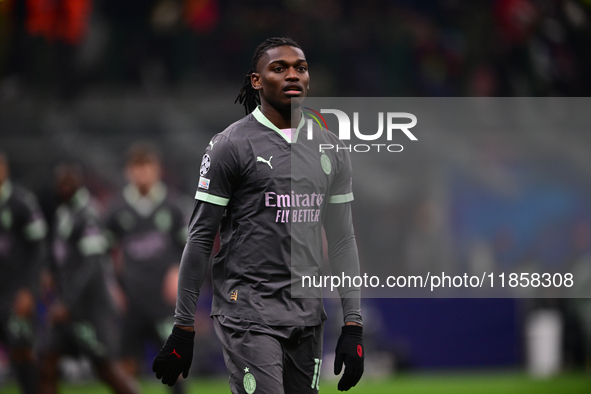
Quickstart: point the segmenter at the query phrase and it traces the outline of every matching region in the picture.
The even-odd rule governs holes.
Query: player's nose
[[[295,68],[293,67],[289,67],[287,70],[286,76],[286,80],[299,80],[299,76]]]

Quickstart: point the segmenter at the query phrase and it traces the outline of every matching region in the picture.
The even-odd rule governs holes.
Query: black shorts
[[[272,394],[297,394],[318,393],[319,379],[322,361],[323,324],[312,327],[299,327],[267,326],[263,324],[245,321],[235,318],[220,316],[214,316],[214,326],[216,333],[222,344],[225,362],[228,371],[231,390],[233,394]]]
[[[171,332],[174,324],[173,312],[160,318],[152,316],[147,316],[130,307],[127,314],[123,317],[122,322],[120,348],[120,356],[124,358],[129,358],[129,357],[141,359],[144,357],[146,343],[150,343],[159,349],[163,346]]]
[[[23,348],[32,348],[34,344],[35,334],[35,322],[33,318],[29,318],[25,319],[18,316],[6,309],[7,310],[0,310],[0,343],[5,343],[10,349]]]
[[[104,362],[110,358],[113,352],[114,335],[113,334],[115,328],[114,321],[107,316],[100,319],[78,320],[70,321],[58,324],[50,328],[48,339],[48,343],[45,350],[75,357],[86,356],[96,365]]]

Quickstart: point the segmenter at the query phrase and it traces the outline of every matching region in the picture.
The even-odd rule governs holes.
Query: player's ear
[[[251,84],[253,88],[253,89],[258,90],[262,89],[261,79],[260,78],[260,74],[258,73],[253,72],[251,75]]]

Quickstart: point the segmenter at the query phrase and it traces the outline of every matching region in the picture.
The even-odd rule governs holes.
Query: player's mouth
[[[299,96],[301,95],[303,90],[301,86],[297,84],[290,84],[285,86],[283,90],[286,95],[290,97]]]

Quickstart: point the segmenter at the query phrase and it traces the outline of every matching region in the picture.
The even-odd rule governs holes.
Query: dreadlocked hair
[[[260,104],[260,99],[259,92],[252,87],[251,80],[251,75],[256,72],[258,63],[264,54],[271,49],[282,46],[290,46],[302,49],[296,42],[289,38],[285,37],[278,38],[277,36],[266,40],[257,47],[252,60],[252,69],[248,72],[238,95],[234,103],[241,103],[245,108],[246,115],[250,113]]]
[[[251,82],[251,76],[254,71],[250,70],[247,74],[245,78],[244,82],[236,99],[234,103],[238,102],[245,107],[245,111],[247,115],[253,111],[260,103],[260,97],[258,91],[253,88]]]

